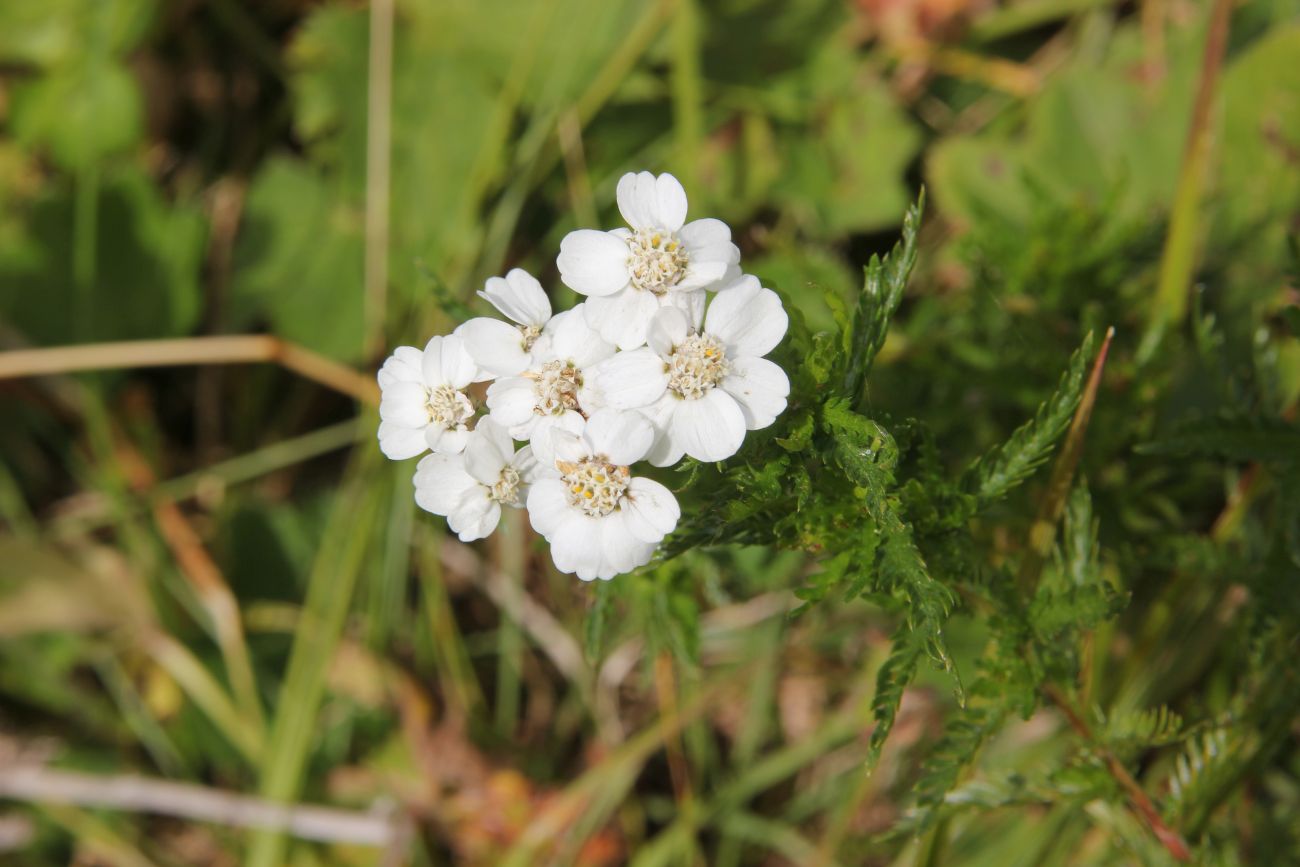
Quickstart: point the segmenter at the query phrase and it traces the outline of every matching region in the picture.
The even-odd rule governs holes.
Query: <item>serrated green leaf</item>
[[[892,318],[902,300],[908,280],[917,258],[917,242],[925,201],[925,194],[923,190],[904,216],[901,239],[885,258],[874,257],[864,270],[864,283],[849,327],[843,331],[844,372],[840,394],[856,404],[861,397],[868,372],[885,339]]]
[[[1069,425],[1083,392],[1088,361],[1092,351],[1093,340],[1091,332],[1073,355],[1055,391],[1038,409],[1034,417],[1015,431],[1006,441],[972,463],[964,473],[962,487],[976,495],[976,509],[982,509],[1001,498],[1028,478],[1050,455],[1057,441]]]

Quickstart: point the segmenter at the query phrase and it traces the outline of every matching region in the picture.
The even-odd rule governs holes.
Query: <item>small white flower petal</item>
[[[634,349],[645,344],[649,322],[660,305],[652,293],[630,288],[609,297],[590,298],[584,304],[587,323],[605,340],[624,350]]]
[[[382,391],[380,406],[380,416],[382,420],[405,427],[423,428],[429,422],[429,414],[427,409],[428,391],[423,385],[413,382],[404,381],[394,383]]]
[[[537,404],[536,390],[532,380],[517,376],[500,379],[492,383],[488,388],[486,401],[492,418],[504,427],[511,428],[524,424],[534,417],[534,409]]]
[[[492,533],[499,524],[501,512],[500,505],[486,496],[486,492],[479,486],[476,490],[466,493],[457,507],[447,517],[449,527],[458,534],[460,541],[469,542],[484,538]]]
[[[651,422],[655,429],[656,440],[644,459],[656,467],[672,466],[679,462],[684,455],[684,448],[670,433],[671,420],[676,408],[682,403],[681,398],[667,391],[657,402],[640,410]]]
[[[633,477],[622,507],[628,531],[641,542],[655,544],[675,529],[680,517],[680,507],[671,491],[659,482],[643,477]]]
[[[680,281],[672,287],[672,294],[713,287],[724,279],[730,271],[731,263],[723,261],[702,261],[692,259],[688,265],[685,273]]]
[[[391,460],[405,460],[421,454],[428,448],[423,429],[399,426],[382,420],[378,429],[378,439],[381,452]]]
[[[575,574],[583,581],[594,580],[602,575],[602,563],[601,538],[603,534],[599,521],[566,509],[563,519],[553,529],[549,538],[553,561],[560,572]]]
[[[469,475],[481,484],[490,488],[499,481],[502,469],[508,464],[513,456],[513,448],[507,439],[504,449],[495,434],[499,430],[504,437],[504,431],[489,418],[481,421],[474,432],[470,435],[464,450],[464,466]]]
[[[683,228],[688,208],[687,196],[681,184],[672,174],[663,173],[655,181],[655,217],[657,226],[674,233]]]
[[[558,478],[542,478],[535,481],[530,487],[527,495],[526,504],[530,523],[535,531],[549,540],[556,530],[571,514],[563,481]]]
[[[514,376],[526,369],[531,359],[531,353],[524,349],[523,336],[517,327],[496,319],[482,317],[469,320],[456,328],[456,334],[462,338],[466,349],[475,363],[485,371],[494,376]]]
[[[733,360],[729,374],[720,382],[720,387],[735,398],[744,415],[747,429],[755,430],[770,426],[785,409],[790,389],[789,379],[784,370],[772,361],[762,358],[747,357]]]
[[[627,173],[620,178],[616,188],[616,200],[621,214],[628,225],[636,229],[656,228],[655,215],[657,208],[657,193],[654,176],[649,172],[644,171],[639,173]]]
[[[713,298],[705,317],[705,332],[716,336],[725,343],[729,357],[762,357],[774,348],[784,336],[788,327],[788,316],[775,292],[762,287],[757,278],[746,276],[740,283],[721,291]]]
[[[525,486],[530,485],[542,477],[542,468],[534,453],[531,445],[526,445],[517,451],[511,461],[511,465],[519,474],[522,482]]]
[[[718,461],[735,455],[743,442],[746,428],[744,416],[735,399],[721,389],[713,388],[698,400],[683,400],[675,407],[669,426],[669,434],[684,451],[688,455],[702,461]]]
[[[670,355],[675,347],[683,342],[691,330],[691,323],[686,313],[676,306],[660,307],[653,317],[647,332],[647,344],[654,353],[664,358]]]
[[[464,341],[455,334],[444,337],[441,343],[441,359],[440,364],[442,381],[456,389],[463,389],[475,380],[479,373],[478,367],[468,352]],[[430,379],[429,384],[434,385],[434,381]],[[426,349],[426,359],[429,354]]]
[[[482,488],[465,470],[463,462],[459,456],[444,454],[427,455],[420,461],[414,476],[415,500],[420,507],[434,514],[446,516],[456,509],[465,493]]]
[[[491,277],[486,281],[484,290],[477,293],[511,320],[521,325],[541,327],[550,319],[552,312],[550,301],[539,281],[523,269],[516,268],[508,272],[504,277]]]
[[[423,354],[418,348],[407,346],[399,346],[389,358],[385,360],[377,375],[377,380],[382,390],[397,382],[410,382],[423,383]]]
[[[562,240],[557,263],[562,281],[577,293],[594,297],[613,294],[628,285],[629,278],[628,263],[629,252],[627,243],[615,235],[605,232],[584,229],[571,232]]]
[[[586,368],[614,354],[616,348],[601,337],[588,321],[587,312],[590,300],[554,317],[546,337],[547,343],[535,346],[535,359],[556,359],[570,361],[579,369]]]
[[[587,378],[594,392],[592,403],[621,410],[629,410],[648,405],[658,399],[666,389],[668,381],[663,360],[650,348],[642,348],[630,351],[620,352],[598,363],[587,371]]]
[[[590,447],[591,454],[603,457],[616,466],[627,466],[641,460],[652,445],[655,435],[653,425],[646,417],[636,412],[622,412],[611,409],[595,412],[587,422],[583,434]]]
[[[720,250],[733,247],[730,227],[719,219],[705,218],[686,223],[677,234],[690,255],[705,255],[716,250]],[[719,258],[715,255],[709,258]]]
[[[530,434],[530,443],[539,464],[546,470],[553,470],[556,459],[572,460],[577,458],[570,456],[569,443],[574,442],[582,443],[581,436],[587,422],[580,413],[570,410],[560,415],[550,415],[539,417]],[[582,444],[578,457],[586,453],[586,446]]]
[[[470,432],[464,425],[454,429],[441,428],[435,425],[430,425],[425,428],[425,437],[429,447],[433,452],[458,455],[463,451],[469,440]]]

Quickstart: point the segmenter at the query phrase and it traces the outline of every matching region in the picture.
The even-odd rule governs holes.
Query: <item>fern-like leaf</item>
[[[1057,442],[1070,423],[1083,391],[1089,359],[1092,353],[1093,337],[1090,332],[1073,355],[1054,393],[1038,409],[1034,417],[1012,433],[1009,439],[972,463],[964,475],[964,487],[975,495],[977,511],[1001,498],[1024,481],[1049,457]]]
[[[848,327],[843,333],[843,351],[845,363],[841,394],[856,404],[861,396],[867,375],[885,340],[891,319],[899,306],[917,258],[917,239],[924,209],[925,194],[923,189],[904,217],[901,239],[886,257],[873,256],[864,270],[864,283]]]

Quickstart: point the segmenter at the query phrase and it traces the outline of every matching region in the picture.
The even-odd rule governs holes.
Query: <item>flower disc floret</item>
[[[680,282],[685,274],[689,261],[689,257],[680,240],[671,232],[641,229],[636,231],[628,241],[630,282],[635,288],[661,295]]]
[[[675,347],[667,362],[668,388],[679,397],[686,400],[699,400],[710,390],[718,386],[728,374],[730,369],[724,344],[715,336],[706,334],[694,334],[687,337],[680,345]]]
[[[518,469],[510,465],[506,465],[501,471],[497,481],[489,488],[488,495],[490,499],[502,505],[517,507],[521,506],[520,489],[522,478]]]
[[[462,392],[445,384],[428,389],[426,408],[430,423],[449,429],[457,428],[473,417],[474,408],[468,397]]]
[[[557,467],[560,471],[570,505],[578,508],[591,517],[603,517],[619,509],[621,502],[629,487],[631,476],[629,467],[616,465],[599,456],[588,456],[575,462],[557,461]]]
[[[537,401],[533,411],[542,416],[562,414],[569,410],[579,410],[579,392],[583,385],[582,372],[571,360],[557,360],[543,363],[533,375],[535,382],[534,388],[537,397]]]

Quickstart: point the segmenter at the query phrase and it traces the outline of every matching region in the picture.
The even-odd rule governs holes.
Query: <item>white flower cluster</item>
[[[673,494],[659,482],[633,474],[631,466],[643,460],[662,468],[687,456],[711,463],[736,454],[747,431],[767,427],[785,408],[790,385],[784,370],[764,357],[784,337],[789,321],[777,295],[739,269],[739,254],[727,225],[713,218],[686,222],[687,198],[673,175],[626,174],[617,186],[617,202],[628,228],[574,231],[563,239],[557,262],[562,281],[587,300],[556,314],[538,280],[520,269],[489,279],[481,295],[506,318],[474,318],[420,349],[400,346],[378,372],[382,395],[378,436],[383,453],[396,461],[424,454],[413,477],[419,506],[445,518],[463,542],[481,538],[495,530],[503,507],[527,508],[532,527],[549,541],[556,568],[585,580],[608,579],[649,562],[659,542],[676,527],[681,512]],[[485,415],[479,417],[470,386],[487,381]]]

